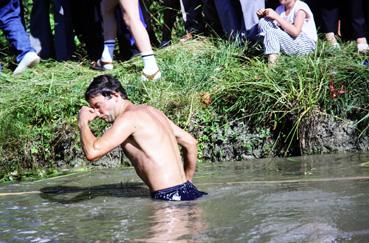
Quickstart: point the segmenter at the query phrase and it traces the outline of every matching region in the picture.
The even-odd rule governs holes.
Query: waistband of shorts
[[[189,181],[187,181],[181,184],[159,190],[151,192],[152,196],[153,194],[162,193],[167,193],[177,190],[186,185],[194,185]]]

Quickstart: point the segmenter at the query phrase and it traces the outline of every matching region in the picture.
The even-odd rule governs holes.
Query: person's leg
[[[20,10],[20,15],[21,21],[23,26],[26,26],[25,17],[25,7],[23,1],[24,0],[19,0]]]
[[[203,7],[204,21],[206,23],[206,27],[205,30],[206,34],[213,34],[217,36],[218,37],[224,37],[224,35],[221,24],[219,18],[214,1],[215,0],[202,0]]]
[[[354,33],[354,38],[356,39],[358,51],[364,53],[368,52],[369,51],[369,47],[367,43],[366,34],[366,23],[365,19],[364,10],[363,12],[364,5],[362,0],[352,0],[350,1],[349,1],[351,16],[351,25],[353,29]]]
[[[245,32],[242,28],[243,24],[241,7],[239,2],[235,2],[226,0],[215,0],[215,4],[220,21],[224,32],[226,36],[226,38],[230,39],[234,39],[238,38],[240,33]]]
[[[117,30],[115,18],[115,9],[118,4],[118,0],[102,0],[101,3],[101,12],[103,20],[103,30],[104,40],[115,40],[116,36],[116,30]]]
[[[54,8],[55,30],[55,58],[59,61],[63,61],[70,60],[74,51],[74,35],[72,25],[72,19],[71,0],[54,0]]]
[[[319,1],[319,7],[321,14],[322,26],[322,30],[325,34],[325,36],[328,42],[334,47],[339,48],[339,45],[335,36],[335,32],[336,34],[338,29],[339,13],[339,9],[338,0],[327,0],[323,1]]]
[[[117,25],[115,17],[115,10],[118,5],[118,0],[102,0],[100,6],[102,18],[103,33],[104,39],[104,46],[103,51],[101,57],[93,66],[93,68],[101,70],[110,70],[114,68],[112,63],[114,58],[115,40],[117,32]]]
[[[138,0],[119,0],[121,9],[123,14],[123,18],[126,25],[136,41],[136,45],[141,54],[144,63],[143,76],[144,79],[154,80],[160,78],[161,75],[154,56],[148,34],[143,24],[140,19],[139,11]]]
[[[257,10],[264,8],[265,8],[265,1],[263,0],[240,0],[240,1],[242,7],[243,17],[246,33],[248,39],[255,40],[258,34],[257,27],[259,20],[258,16],[256,14]]]
[[[196,34],[205,32],[204,31],[204,25],[202,15],[202,1],[200,0],[182,0],[182,4],[185,12],[185,28],[188,33],[196,33]]]
[[[263,38],[264,54],[265,54],[268,60],[268,62],[270,66],[274,66],[277,60],[280,53],[280,44],[278,36],[274,33],[277,28],[272,21],[268,20],[264,18],[259,19],[258,27],[261,38],[262,36]]]
[[[81,0],[77,1],[72,1],[72,5],[73,25],[76,33],[81,41],[86,44],[87,54],[90,60],[97,60],[100,56],[103,51],[103,46],[104,42],[103,37],[101,22],[101,18],[99,12],[99,1],[95,0]]]
[[[145,28],[140,19],[138,1],[136,0],[119,0],[123,16],[124,21],[127,27],[132,34],[135,39],[137,47],[138,47],[139,51],[144,52],[152,51],[152,47],[151,46],[149,37],[147,32]]]
[[[51,30],[49,14],[50,14],[50,0],[33,0],[33,2],[30,19],[30,38],[32,47],[36,50],[37,53],[41,58],[46,59],[55,56],[54,49],[53,36]]]
[[[37,64],[40,60],[35,51],[31,46],[29,37],[21,21],[20,15],[19,0],[8,0],[6,4],[1,5],[0,10],[0,26],[3,30],[7,39],[10,43],[13,48],[19,53],[16,59],[19,63],[17,67],[14,71],[15,75],[23,72],[27,67],[31,67]]]
[[[164,23],[162,31],[162,41],[160,45],[161,46],[165,46],[170,43],[171,37],[172,29],[176,20],[177,15],[180,9],[180,1],[178,0],[163,0],[163,6],[165,7],[164,16]]]
[[[139,53],[135,44],[135,41],[125,24],[123,20],[123,16],[122,12],[120,8],[116,8],[116,13],[115,11],[116,16],[117,30],[117,37],[119,49],[119,59],[125,61],[130,59],[135,55]]]
[[[260,36],[265,36],[266,32],[270,31],[270,30],[278,28],[274,23],[274,22],[269,19],[263,18],[262,17],[259,21],[258,26],[258,31]]]
[[[151,45],[156,47],[160,45],[159,41],[156,36],[153,23],[153,18],[151,13],[150,12],[150,7],[152,3],[152,0],[140,0],[139,3],[141,18],[142,22],[143,21],[147,31],[150,39]]]

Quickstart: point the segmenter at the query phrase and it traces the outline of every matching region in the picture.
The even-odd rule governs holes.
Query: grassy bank
[[[255,129],[265,128],[272,132],[278,143],[283,145],[286,156],[294,141],[298,140],[298,132],[301,120],[316,109],[343,119],[353,120],[357,125],[357,130],[363,137],[368,135],[369,103],[369,68],[361,64],[365,57],[357,54],[353,45],[344,44],[341,51],[331,50],[321,43],[315,54],[304,57],[282,57],[275,68],[269,69],[264,60],[255,49],[222,42],[213,42],[202,39],[182,44],[177,44],[156,52],[164,77],[158,82],[141,82],[139,75],[142,65],[140,58],[135,58],[128,62],[115,64],[115,69],[110,73],[118,77],[126,88],[130,99],[137,103],[146,103],[161,109],[175,122],[187,129],[195,127],[207,131],[198,138],[201,143],[200,150],[204,148],[208,135],[234,121],[246,121]],[[87,103],[83,100],[83,94],[91,79],[102,73],[89,69],[88,61],[59,63],[47,61],[17,77],[13,77],[9,69],[10,65],[4,65],[4,70],[0,77],[0,178],[9,178],[10,173],[24,174],[27,169],[40,170],[57,168],[58,161],[68,162],[81,155],[76,118],[79,108]],[[345,92],[332,97],[336,93],[330,91],[330,83],[338,91],[341,87]],[[103,125],[100,121],[94,124],[95,132],[101,132]],[[208,105],[209,96],[213,103]]]

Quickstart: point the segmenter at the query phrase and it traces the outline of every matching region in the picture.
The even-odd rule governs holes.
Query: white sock
[[[149,51],[147,52],[142,52],[141,55],[142,59],[144,63],[144,67],[143,71],[144,73],[149,75],[153,74],[159,70],[159,68],[156,62],[156,60],[153,51]]]
[[[114,55],[115,44],[115,40],[107,40],[105,41],[104,42],[104,47],[103,52],[101,58],[102,61],[110,62],[113,61]]]

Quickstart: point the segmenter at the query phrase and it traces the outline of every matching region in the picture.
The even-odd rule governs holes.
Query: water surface
[[[344,154],[234,162],[200,165],[193,182],[201,190],[207,191],[209,195],[197,201],[189,202],[164,202],[151,200],[147,188],[135,174],[133,169],[109,169],[35,182],[0,186],[0,193],[22,193],[0,196],[0,242],[140,242],[293,242],[366,242],[369,238],[369,154]]]

